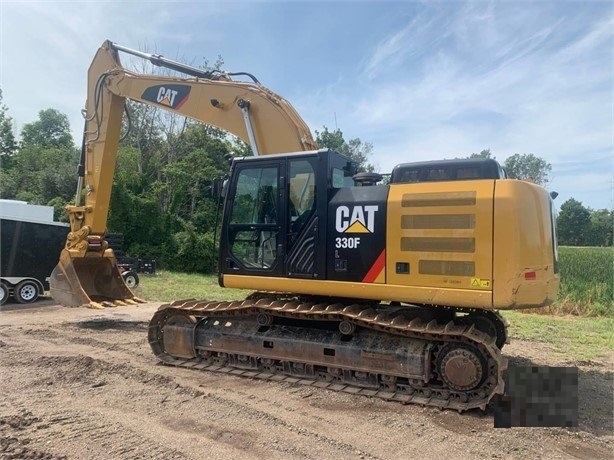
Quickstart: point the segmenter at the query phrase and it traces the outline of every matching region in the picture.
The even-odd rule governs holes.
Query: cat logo
[[[336,212],[335,227],[337,232],[342,233],[373,233],[375,224],[375,214],[378,210],[378,206],[376,205],[355,206],[351,209],[347,206],[342,205],[337,208]]]
[[[157,100],[158,103],[172,107],[174,103],[175,98],[178,92],[176,90],[168,89],[164,88],[166,87],[161,86],[158,91]]]
[[[155,85],[146,89],[141,96],[143,100],[152,102],[177,110],[187,101],[191,88],[189,85],[170,84],[166,85]]]

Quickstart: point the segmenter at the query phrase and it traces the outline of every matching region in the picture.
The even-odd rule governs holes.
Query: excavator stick
[[[145,302],[143,300],[135,296],[125,284],[119,271],[115,257],[106,253],[102,256],[97,254],[93,257],[77,257],[73,258],[68,250],[64,249],[61,253],[59,261],[50,277],[50,290],[52,298],[60,304],[73,307],[84,306],[97,309]]]

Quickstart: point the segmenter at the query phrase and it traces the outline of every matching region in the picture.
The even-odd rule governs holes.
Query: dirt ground
[[[101,310],[60,308],[47,299],[28,308],[7,304],[0,311],[0,458],[39,459],[73,458],[82,459],[260,458],[275,459],[304,458],[322,459],[367,458],[610,458],[614,455],[612,358],[580,363],[558,361],[545,343],[516,341],[504,348],[511,365],[579,366],[579,427],[571,429],[553,428],[527,428],[493,429],[493,413],[443,411],[308,387],[249,379],[233,376],[158,365],[146,341],[147,323],[159,304]]]

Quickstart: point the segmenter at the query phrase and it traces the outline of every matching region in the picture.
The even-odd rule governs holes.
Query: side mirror
[[[225,195],[225,186],[226,180],[219,178],[217,178],[212,180],[211,191],[212,189],[212,196],[217,200],[224,197]]]
[[[555,191],[551,191],[550,194],[550,196],[552,200],[556,199],[557,196],[558,198],[559,193]]]

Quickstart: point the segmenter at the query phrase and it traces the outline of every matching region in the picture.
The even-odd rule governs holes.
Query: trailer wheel
[[[4,283],[0,282],[0,305],[3,305],[8,300],[9,294],[9,290],[8,286]]]
[[[31,303],[37,300],[40,294],[40,290],[38,285],[34,282],[30,280],[25,280],[18,284],[14,291],[14,295],[16,302],[24,304]]]
[[[129,270],[121,274],[127,287],[129,288],[133,288],[139,285],[139,278],[136,272],[131,270]]]

